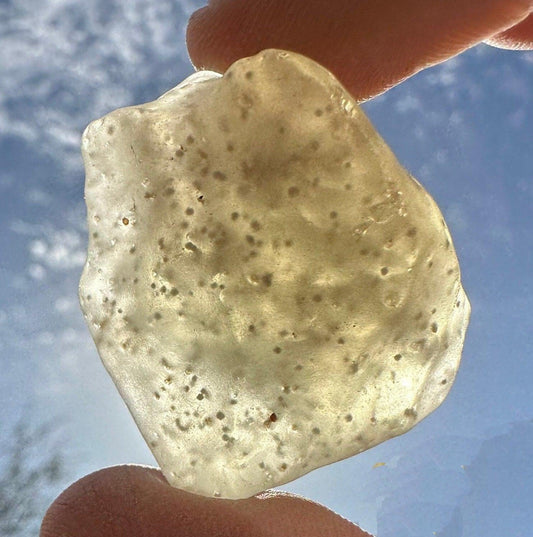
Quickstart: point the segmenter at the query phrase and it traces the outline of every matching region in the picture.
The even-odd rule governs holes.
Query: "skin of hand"
[[[209,5],[193,14],[189,22],[187,41],[191,59],[195,67],[223,72],[237,59],[252,55],[266,48],[277,48],[296,51],[312,58],[331,70],[360,102],[383,92],[423,69],[443,61],[481,42],[509,49],[533,49],[533,0],[394,0],[212,0]],[[40,537],[269,537],[363,537],[369,535],[330,510],[303,498],[283,493],[267,492],[246,500],[227,500],[204,498],[170,487],[159,470],[140,466],[118,466],[98,471],[79,480],[60,495],[50,507],[42,523]]]

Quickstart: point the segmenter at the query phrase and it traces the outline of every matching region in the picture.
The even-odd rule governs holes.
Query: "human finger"
[[[42,523],[40,537],[143,537],[155,535],[168,537],[370,537],[366,532],[324,507],[301,497],[283,493],[267,492],[245,500],[227,500],[201,497],[170,487],[158,469],[130,465],[107,468],[89,475],[76,482],[59,496],[49,509]]]
[[[515,25],[526,18],[531,8],[531,0],[442,0],[437,2],[424,0],[374,0],[370,2],[358,0],[211,0],[209,5],[192,14],[187,31],[188,50],[193,64],[198,68],[223,72],[237,59],[252,55],[266,48],[278,48],[301,53],[317,61],[332,71],[357,100],[365,100],[386,90],[422,69],[443,61]]]
[[[488,44],[501,48],[515,50],[533,50],[533,14],[530,14],[526,19],[514,26],[493,36],[487,40]]]

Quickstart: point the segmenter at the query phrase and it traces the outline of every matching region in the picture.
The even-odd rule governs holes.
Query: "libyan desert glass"
[[[460,281],[459,266],[448,229],[434,200],[402,167],[342,85],[326,69],[299,54],[268,50],[237,62],[223,75],[199,71],[154,102],[115,111],[89,125],[83,137],[89,231],[88,257],[80,285],[81,305],[102,359],[170,484],[208,497],[243,498],[294,479],[318,467],[349,457],[410,429],[445,399],[457,371],[470,309]]]

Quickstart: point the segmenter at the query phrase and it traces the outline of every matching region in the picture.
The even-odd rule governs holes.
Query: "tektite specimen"
[[[318,467],[348,457],[410,429],[443,401],[451,386],[458,367],[470,308],[460,282],[458,261],[443,217],[429,194],[401,166],[343,86],[324,68],[299,54],[270,50],[236,62],[224,75],[200,71],[152,103],[114,111],[88,126],[83,138],[89,230],[88,257],[80,285],[81,305],[102,359],[170,484],[206,496],[242,498],[294,479]]]

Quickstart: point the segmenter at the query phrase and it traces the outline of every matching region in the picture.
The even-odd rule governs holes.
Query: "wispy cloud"
[[[154,3],[137,0],[125,3],[117,0],[91,0],[81,3],[77,0],[20,0],[0,4],[0,34],[2,38],[2,54],[0,58],[0,135],[21,137],[38,150],[53,158],[61,157],[61,166],[67,171],[79,168],[78,150],[81,131],[88,122],[114,108],[131,104],[140,86],[153,84],[155,69],[165,69],[165,76],[174,82],[187,67],[188,59],[183,46],[185,15],[198,6],[199,2],[164,0]]]

